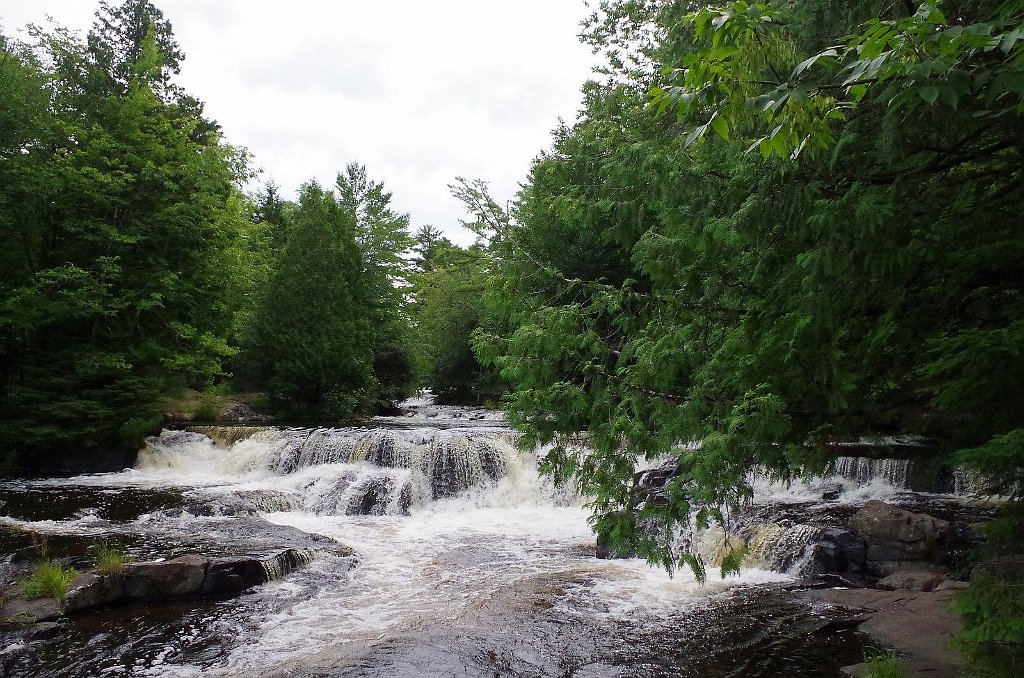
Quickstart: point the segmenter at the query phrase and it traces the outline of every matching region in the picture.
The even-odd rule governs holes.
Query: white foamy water
[[[219,620],[218,631],[234,637],[224,656],[211,666],[173,663],[173,651],[164,652],[133,670],[136,675],[270,675],[326,666],[358,665],[363,659],[398,639],[421,636],[455,638],[483,629],[509,607],[530,602],[591,626],[632,620],[655,626],[665,617],[701,604],[714,594],[733,586],[787,580],[783,575],[752,569],[724,581],[713,568],[703,588],[684,570],[671,577],[637,559],[604,561],[593,558],[595,540],[580,498],[537,474],[533,455],[514,451],[505,432],[470,432],[468,445],[452,442],[461,433],[420,431],[391,433],[416,452],[402,457],[409,468],[382,468],[366,461],[313,463],[353,457],[350,451],[336,452],[357,437],[343,432],[309,434],[302,448],[295,433],[263,432],[222,449],[200,436],[177,435],[151,442],[135,469],[117,474],[78,477],[73,482],[104,487],[190,488],[187,494],[200,498],[272,496],[289,509],[261,513],[266,520],[332,538],[355,549],[359,564],[351,570],[335,557],[323,556],[301,571],[259,588],[253,597],[256,618]],[[454,496],[431,499],[431,474],[439,460],[420,458],[437,454],[471,485]],[[384,515],[346,515],[346,511],[368,478],[388,497],[380,502]],[[285,455],[308,459],[286,474],[281,471],[279,460]],[[495,454],[500,454],[500,477],[493,478],[481,470]],[[401,491],[407,485],[410,502],[402,516]]]

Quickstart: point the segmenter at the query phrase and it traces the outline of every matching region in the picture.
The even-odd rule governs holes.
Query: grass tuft
[[[866,657],[865,662],[867,665],[867,678],[905,678],[905,673],[899,659],[898,655],[893,651],[890,651],[872,656]]]
[[[97,574],[104,575],[111,575],[120,573],[125,566],[133,562],[133,558],[127,552],[122,545],[103,542],[105,543],[95,544],[91,549],[95,558],[95,564],[94,569]]]
[[[26,599],[55,598],[61,601],[65,599],[69,586],[78,574],[76,570],[64,567],[55,560],[43,560],[37,564],[32,573],[27,577],[19,582],[19,588],[21,593]]]

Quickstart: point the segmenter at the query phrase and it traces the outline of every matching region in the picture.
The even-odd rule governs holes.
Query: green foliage
[[[653,89],[652,104],[660,111],[675,109],[682,115],[711,110],[710,119],[688,132],[686,144],[694,143],[712,130],[728,142],[731,130],[738,128],[765,159],[775,155],[782,159],[794,159],[806,149],[827,150],[836,143],[835,127],[871,99],[904,118],[940,105],[949,109],[972,108],[982,117],[994,118],[1024,111],[1024,8],[1018,2],[994,3],[925,2],[905,16],[874,17],[832,45],[808,56],[797,53],[799,38],[791,29],[802,25],[790,15],[801,11],[780,3],[750,3],[740,0],[720,6],[705,6],[683,18],[697,48],[685,54],[680,65],[664,69],[665,86]],[[950,19],[939,9],[947,6]]]
[[[1006,496],[1018,502],[1024,499],[1024,429],[1016,428],[1007,433],[995,436],[984,445],[959,451],[953,458],[955,462],[976,472],[986,483],[986,492],[993,495]]]
[[[19,582],[19,590],[26,599],[49,598],[55,598],[61,602],[65,599],[70,583],[79,575],[76,570],[64,567],[55,560],[43,560],[36,565],[30,575]]]
[[[481,366],[473,352],[472,344],[474,335],[481,327],[484,304],[484,289],[486,278],[486,258],[480,248],[461,249],[443,237],[420,245],[420,269],[413,277],[416,303],[413,310],[417,323],[417,332],[420,343],[425,384],[443,401],[458,402],[477,401],[489,394],[493,395],[497,387],[493,375]]]
[[[964,659],[964,676],[992,678],[1019,674],[1024,665],[1024,586],[1018,561],[1016,571],[1002,572],[985,564],[983,573],[973,575],[970,586],[956,595],[955,606],[963,620],[963,629],[955,641]]]
[[[900,658],[893,652],[875,654],[866,658],[867,669],[866,678],[903,678],[906,674],[900,662]]]
[[[278,408],[290,414],[344,418],[373,409],[377,394],[377,383],[373,374],[372,325],[369,310],[369,290],[362,272],[362,258],[355,240],[355,225],[352,213],[340,206],[333,194],[313,183],[303,186],[284,249],[276,259],[274,269],[241,340],[250,380],[265,387]]]
[[[409,215],[396,213],[390,206],[392,194],[384,189],[383,182],[370,180],[364,165],[351,162],[337,178],[336,183],[339,205],[350,213],[355,223],[355,237],[362,259],[362,275],[368,288],[369,312],[373,335],[373,370],[376,383],[378,407],[386,407],[411,394],[415,376],[410,319],[405,314],[403,295],[409,287],[409,265],[403,255],[412,247],[413,240],[408,231]]]
[[[95,560],[94,571],[103,576],[119,574],[133,559],[123,546],[115,543],[101,542],[90,547]]]
[[[130,445],[140,445],[145,436],[153,434],[159,429],[162,419],[160,415],[132,418],[120,426],[118,433],[123,441]]]
[[[964,629],[960,637],[961,643],[1006,643],[1024,646],[1024,589],[1019,579],[1008,579],[986,575],[973,578],[970,587],[958,593],[956,601],[957,608],[964,621]]]
[[[841,77],[855,53],[822,56],[798,72],[814,78],[822,96],[789,92],[784,102],[766,111],[750,102],[788,83],[785,76],[843,35],[867,57],[911,67],[925,57],[943,62],[934,79],[967,67],[977,78],[1004,76],[1019,53],[957,43],[946,61],[927,52],[947,49],[926,35],[947,30],[935,14],[870,16],[875,4],[815,3],[757,6],[734,3],[683,17],[679,3],[605,2],[586,34],[609,53],[609,80],[587,85],[579,121],[556,131],[552,149],[538,158],[511,214],[505,215],[471,184],[462,192],[479,206],[478,233],[489,238],[489,282],[485,312],[497,330],[477,333],[477,355],[511,383],[509,419],[524,432],[524,444],[550,443],[544,469],[577,483],[591,499],[596,529],[629,550],[673,568],[689,561],[667,544],[674,528],[702,510],[705,522],[721,522],[751,498],[746,475],[756,467],[783,479],[823,469],[837,439],[870,431],[917,431],[966,450],[961,460],[987,472],[1004,491],[1020,481],[1019,411],[1024,407],[1022,253],[1020,116],[1014,95],[960,97],[957,106],[893,101],[910,76],[871,71],[879,85],[828,98],[827,76]],[[658,505],[634,505],[632,481],[638,461],[674,457],[681,470]],[[657,116],[646,97],[651,83],[665,77],[656,64],[684,65],[668,75],[678,100],[660,100],[679,117]],[[987,3],[959,3],[944,14],[967,28],[997,16]],[[865,33],[879,27],[905,37],[886,47]],[[767,133],[770,161],[746,151]],[[833,150],[786,162],[806,139],[807,147]],[[632,527],[642,518],[665,528],[653,536]],[[718,133],[695,144],[694,124]],[[848,112],[847,120],[829,119],[826,104]],[[997,15],[1010,22],[1015,8]]]
[[[207,383],[222,376],[222,363],[234,350],[227,344],[240,298],[239,270],[232,266],[248,224],[236,182],[245,178],[244,157],[221,141],[216,125],[202,117],[202,106],[172,82],[182,56],[160,11],[144,0],[130,0],[118,6],[102,4],[85,43],[66,31],[35,32],[32,46],[3,42],[0,60],[5,91],[0,110],[0,175],[0,232],[6,245],[0,255],[0,445],[31,466],[32,456],[70,445],[88,455],[91,447],[133,441],[154,422],[156,399],[169,388]]]

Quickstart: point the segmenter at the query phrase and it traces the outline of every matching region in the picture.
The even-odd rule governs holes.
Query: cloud
[[[513,198],[534,157],[550,144],[550,133],[560,117],[572,119],[580,104],[579,90],[595,58],[577,41],[578,21],[588,12],[582,1],[520,0],[512,4],[473,0],[391,0],[375,3],[329,0],[217,0],[157,0],[186,56],[178,83],[206,104],[206,113],[220,123],[229,142],[250,149],[256,165],[266,169],[262,179],[273,178],[288,196],[310,177],[329,185],[348,161],[365,162],[371,175],[386,182],[398,209],[410,213],[413,226],[431,223],[465,244],[473,239],[456,225],[465,216],[461,205],[450,196],[448,186],[458,176],[487,179],[499,204]],[[97,3],[74,0],[32,0],[4,9],[4,25],[17,26],[49,14],[72,29],[88,29]]]
[[[387,48],[379,42],[357,38],[347,38],[343,41],[323,40],[305,44],[286,54],[262,55],[259,59],[243,64],[240,70],[240,77],[252,86],[277,91],[289,95],[303,95],[318,92],[338,93],[353,101],[373,101],[389,97],[390,83],[386,64]]]

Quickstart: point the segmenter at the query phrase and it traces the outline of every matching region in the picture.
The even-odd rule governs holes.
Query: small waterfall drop
[[[515,446],[515,435],[506,429],[478,427],[470,429],[426,429],[296,428],[198,427],[190,431],[168,431],[147,440],[146,448],[140,453],[136,471],[176,473],[200,485],[233,483],[256,483],[235,496],[251,500],[254,511],[300,509],[324,515],[407,515],[411,506],[455,496],[471,488],[496,481],[508,474],[511,467],[524,463]]]
[[[833,464],[835,475],[852,480],[861,485],[866,485],[878,480],[896,488],[909,489],[908,481],[911,463],[910,459],[894,459],[846,456],[837,458]]]

